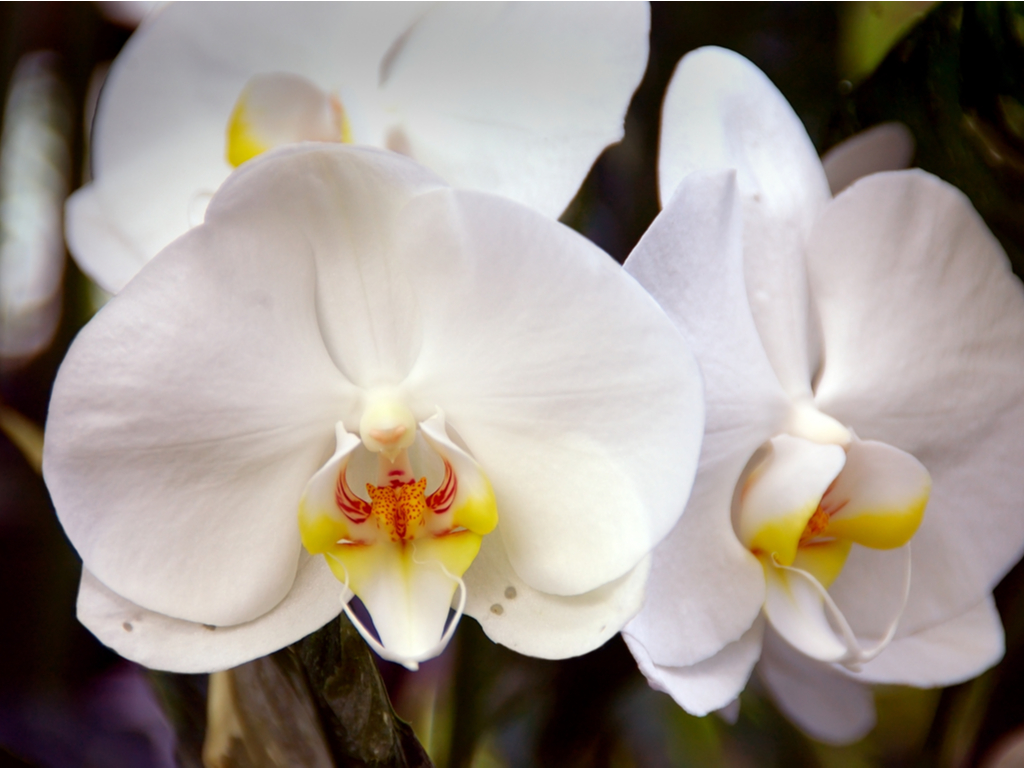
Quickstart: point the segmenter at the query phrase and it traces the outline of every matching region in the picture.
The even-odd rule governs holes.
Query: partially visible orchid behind
[[[623,136],[623,115],[647,65],[649,13],[647,3],[564,4],[560,3],[314,3],[182,4],[159,9],[144,21],[109,71],[96,116],[91,157],[93,180],[68,200],[67,236],[71,252],[83,270],[108,291],[117,293],[154,254],[201,220],[209,199],[233,168],[271,148],[304,140],[373,145],[406,154],[429,167],[454,186],[498,193],[556,218],[572,199],[600,151]]]
[[[421,166],[392,152],[320,144],[281,148],[240,168],[213,198],[202,223],[163,251],[79,333],[58,374],[49,410],[43,469],[59,518],[84,563],[78,616],[106,645],[147,666],[176,671],[220,670],[279,649],[327,623],[357,594],[373,621],[360,630],[381,655],[412,667],[442,651],[464,609],[491,638],[525,654],[555,659],[586,653],[612,637],[640,607],[651,551],[683,510],[697,460],[703,424],[700,375],[681,335],[655,302],[602,251],[561,224],[496,195],[452,189]]]
[[[0,368],[23,365],[50,345],[60,318],[65,255],[61,232],[62,207],[68,191],[70,165],[69,148],[70,119],[67,89],[56,71],[56,58],[51,52],[37,51],[22,57],[12,76],[3,114],[3,128],[0,134]]]
[[[732,706],[754,667],[782,710],[811,736],[836,744],[856,740],[873,727],[872,682],[938,687],[969,679],[996,663],[1003,653],[1003,631],[990,592],[1024,550],[1024,480],[1020,470],[1024,441],[1024,294],[1001,248],[963,194],[923,171],[880,172],[858,180],[833,199],[821,164],[797,116],[767,78],[744,58],[722,49],[706,48],[687,55],[676,70],[663,106],[658,183],[665,208],[625,265],[671,315],[694,348],[706,381],[707,425],[697,478],[686,514],[655,554],[647,600],[623,634],[647,679],[695,715]]]

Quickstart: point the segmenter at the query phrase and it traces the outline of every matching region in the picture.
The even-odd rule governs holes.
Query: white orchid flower
[[[201,220],[207,202],[234,167],[271,147],[298,141],[336,141],[387,148],[412,156],[453,185],[501,194],[556,218],[569,203],[601,150],[622,137],[624,113],[645,69],[648,55],[648,3],[184,3],[163,8],[146,19],[112,66],[99,102],[92,138],[92,181],[70,198],[67,208],[67,237],[71,251],[85,273],[114,294],[156,253]]]
[[[685,516],[655,553],[645,607],[623,632],[646,677],[691,713],[704,714],[733,703],[760,657],[762,677],[785,713],[815,738],[836,742],[855,740],[874,725],[870,682],[939,687],[973,677],[1001,658],[1004,637],[990,590],[1021,556],[1024,541],[1024,483],[1018,466],[1024,453],[1024,295],[1003,251],[965,197],[951,186],[919,170],[867,175],[832,199],[821,164],[796,114],[762,73],[737,54],[710,47],[684,57],[675,74],[664,104],[659,173],[664,209],[625,266],[651,292],[690,340],[706,380],[707,425],[698,474]]]
[[[207,671],[236,665],[294,642],[332,619],[354,592],[362,599],[380,638],[366,635],[383,655],[411,666],[439,652],[459,615],[445,628],[450,604],[476,618],[491,638],[531,656],[562,657],[588,652],[615,634],[640,607],[652,547],[670,530],[684,507],[689,486],[678,477],[695,472],[703,423],[700,377],[681,335],[653,300],[601,250],[566,227],[516,203],[483,193],[453,190],[419,165],[394,153],[324,144],[280,149],[238,170],[212,199],[204,222],[153,260],[77,337],[56,379],[47,426],[44,473],[62,524],[84,563],[78,616],[101,640],[123,655],[148,666],[179,671]]]
[[[22,56],[12,74],[0,134],[0,370],[25,364],[50,345],[60,320],[65,254],[61,231],[61,209],[67,193],[70,162],[68,142],[69,104],[65,86],[58,75],[54,53],[36,52]]]

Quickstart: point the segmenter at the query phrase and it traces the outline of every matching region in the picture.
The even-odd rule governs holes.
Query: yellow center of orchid
[[[415,481],[411,481],[393,486],[373,486],[367,482],[366,489],[371,499],[371,512],[375,517],[379,527],[387,531],[392,542],[408,541],[416,537],[424,525],[424,514],[428,509],[424,493],[426,482],[425,477]]]
[[[800,568],[813,551],[813,573],[826,588],[841,570],[852,543],[876,549],[895,549],[909,542],[922,521],[931,486],[929,473],[912,456],[885,444],[855,439],[850,432],[826,415],[807,408],[796,412],[792,422],[804,435],[783,434],[772,439],[766,456],[749,474],[742,487],[738,523],[741,541],[764,562]]]
[[[930,474],[913,456],[884,443],[861,440],[826,415],[809,408],[796,409],[789,426],[795,433],[779,434],[768,442],[741,486],[735,519],[738,538],[762,563],[766,580],[765,612],[773,627],[794,647],[819,660],[844,664],[852,669],[876,656],[891,639],[903,608],[888,608],[889,628],[881,638],[871,637],[873,646],[866,648],[827,591],[844,569],[854,544],[881,550],[897,549],[908,543],[921,524],[931,488]],[[903,551],[905,566],[901,592],[904,605],[909,587],[909,552]]]
[[[490,484],[472,457],[448,438],[441,414],[419,424],[401,398],[392,392],[378,392],[368,397],[360,424],[360,439],[338,426],[338,449],[334,457],[310,480],[299,507],[299,526],[304,546],[311,554],[323,554],[336,577],[361,599],[370,614],[380,638],[379,642],[360,629],[382,656],[410,666],[437,653],[450,636],[454,621],[445,629],[450,604],[464,574],[478,554],[482,540],[497,524],[496,502]],[[376,473],[367,478],[368,466],[376,463]],[[353,489],[365,488],[365,497]]]
[[[302,141],[315,141],[353,143],[352,127],[339,97],[324,91],[305,78],[290,73],[272,73],[253,76],[243,88],[230,115],[226,132],[226,160],[235,167],[273,148]]]

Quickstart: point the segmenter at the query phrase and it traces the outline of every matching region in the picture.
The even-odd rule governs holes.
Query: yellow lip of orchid
[[[322,554],[343,587],[343,606],[358,630],[379,655],[415,670],[418,662],[436,655],[447,643],[462,613],[466,596],[462,577],[478,554],[483,537],[497,526],[497,506],[489,482],[473,459],[448,439],[440,413],[417,426],[410,411],[391,393],[371,395],[361,421],[362,440],[338,424],[336,454],[309,482],[299,508],[299,525],[304,546],[313,554]],[[372,482],[355,483],[352,473],[359,474],[351,459],[362,449],[377,454],[377,473]],[[351,593],[359,597],[369,611],[380,639],[374,636],[346,606]],[[456,615],[448,622],[448,610],[457,591]],[[365,488],[365,497],[354,489]]]
[[[881,652],[894,635],[902,606],[889,624],[886,632],[869,648],[863,647],[827,591],[842,571],[854,543],[874,549],[894,549],[907,545],[922,521],[931,486],[929,472],[913,457],[887,444],[851,437],[844,448],[782,433],[771,440],[768,455],[748,474],[739,499],[738,533],[742,543],[756,555],[764,568],[767,588],[765,611],[776,630],[799,650],[822,661],[841,663],[854,669]],[[826,415],[819,419],[805,413],[792,423],[821,427],[813,432],[843,436]],[[902,607],[909,590],[909,553],[905,553],[906,562]]]
[[[265,152],[282,145],[304,141],[319,141],[353,143],[352,125],[338,95],[325,92],[306,78],[290,73],[267,73],[253,76],[242,89],[229,117],[226,130],[225,156],[230,166],[235,167]]]

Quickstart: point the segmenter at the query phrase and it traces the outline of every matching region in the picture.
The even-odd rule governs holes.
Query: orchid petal
[[[339,206],[355,216],[365,209],[345,204],[355,196],[385,220],[389,209],[437,182],[403,159],[381,153],[335,148],[337,155],[325,150],[284,150],[241,168],[210,207],[207,224],[178,241],[148,267],[117,300],[107,305],[77,338],[58,375],[50,408],[43,470],[63,524],[87,566],[104,584],[134,603],[170,616],[208,624],[227,625],[251,621],[283,599],[293,581],[300,548],[295,510],[305,484],[329,456],[336,421],[355,421],[359,395],[328,354],[317,295],[325,260],[341,258],[346,249],[376,248],[372,223],[361,228],[337,213]],[[350,331],[366,327],[367,317],[353,316]],[[337,241],[324,241],[315,235],[335,235]]]
[[[215,627],[174,618],[142,608],[109,589],[87,570],[83,572],[77,608],[79,620],[104,643],[123,656],[150,668],[182,673],[202,673],[228,669],[297,641],[332,620],[341,611],[339,583],[321,558],[301,554],[295,580],[286,596],[269,612],[250,622],[228,627]]]
[[[958,684],[976,676],[999,662],[1005,650],[1004,633],[998,612],[992,597],[986,597],[983,601],[960,616],[912,635],[896,638],[883,653],[863,666],[857,676],[867,682],[913,685],[920,687],[937,687]]]
[[[740,699],[737,697],[725,706],[715,710],[715,714],[719,716],[722,720],[730,725],[736,725],[740,714]]]
[[[823,156],[821,161],[833,195],[837,195],[856,180],[873,173],[905,169],[910,166],[915,150],[914,138],[908,127],[898,121],[880,124],[854,135],[828,150]]]
[[[663,108],[659,160],[659,186],[661,201],[667,202],[682,179],[696,170],[736,168],[737,185],[743,204],[743,233],[746,285],[752,312],[770,361],[784,388],[793,396],[808,395],[812,368],[816,361],[809,354],[809,302],[803,258],[804,244],[818,215],[830,198],[827,181],[815,150],[800,121],[782,95],[759,69],[738,54],[718,48],[702,48],[683,57],[668,88]]]
[[[623,137],[623,116],[646,67],[648,52],[649,8],[645,3],[618,3],[601,5],[490,3],[440,5],[419,20],[389,65],[382,90],[385,101],[398,112],[404,146],[393,146],[433,169],[455,186],[491,191],[530,206],[553,218],[568,206],[598,153]]]
[[[215,4],[171,5],[138,29],[113,64],[104,88],[93,131],[92,166],[94,181],[73,195],[67,209],[68,240],[75,256],[104,289],[117,293],[131,275],[123,268],[129,264],[142,265],[173,240],[203,219],[191,214],[199,198],[211,196],[232,170],[224,158],[225,130],[233,107],[251,75],[272,72],[297,72],[325,90],[337,87],[342,76],[355,101],[366,103],[377,88],[380,61],[392,43],[423,9],[412,5],[311,4],[296,6],[268,3],[245,7]],[[108,273],[107,261],[119,265]]]
[[[596,649],[620,631],[623,626],[640,608],[650,567],[650,558],[645,558],[627,574],[590,592],[572,596],[556,596],[536,590],[520,578],[509,559],[501,538],[495,534],[484,538],[479,555],[464,576],[467,590],[466,614],[477,620],[489,638],[520,653],[545,659],[560,659],[578,656]]]
[[[150,256],[156,253],[160,247],[156,242],[145,248],[135,246],[109,214],[110,206],[104,203],[102,194],[97,191],[94,184],[86,184],[70,195],[65,202],[65,238],[79,268],[103,289],[108,292],[118,292],[144,266]],[[178,233],[176,228],[156,238],[160,243],[169,243]],[[181,232],[187,228],[183,224]]]
[[[846,458],[843,448],[836,445],[823,445],[782,433],[771,439],[769,451],[761,463],[754,467],[745,482],[741,493],[738,526],[739,540],[752,552],[772,557],[784,566],[792,565],[803,533],[822,500],[823,495],[843,468]]]
[[[878,549],[890,549],[902,546],[910,540],[921,523],[931,488],[931,477],[921,463],[911,455],[884,443],[856,440],[847,449],[845,466],[822,500],[822,507],[830,516],[827,531],[828,535]]]
[[[516,573],[533,588],[557,595],[584,594],[626,574],[667,534],[683,509],[695,469],[703,421],[699,371],[685,343],[651,298],[604,253],[569,229],[530,210],[482,193],[441,190],[420,195],[401,212],[390,270],[415,288],[418,341],[415,361],[401,386],[417,398],[411,407],[421,421],[439,407],[476,461],[486,468],[498,505],[500,535]]]
[[[691,715],[702,716],[727,706],[736,699],[745,686],[760,655],[765,622],[760,617],[739,639],[727,645],[715,655],[692,666],[672,667],[657,665],[651,659],[642,643],[628,633],[622,635],[652,688],[666,692]]]
[[[870,688],[851,679],[828,665],[804,656],[770,630],[765,634],[762,658],[757,670],[780,710],[803,730],[817,740],[832,744],[847,744],[862,738],[874,727],[876,719],[873,697]]]
[[[825,211],[809,242],[809,268],[828,353],[815,396],[819,407],[863,435],[910,452],[931,474],[934,486],[924,519],[914,539],[914,581],[902,625],[913,634],[965,612],[981,600],[1024,550],[1024,488],[1019,481],[1019,457],[1024,455],[1024,406],[1019,375],[1024,368],[1024,290],[1010,271],[1005,254],[962,194],[943,182],[918,170],[871,175],[850,187]],[[984,510],[984,514],[964,514],[964,510]]]
[[[688,175],[627,260],[624,268],[648,290],[680,328],[698,358],[703,373],[708,416],[697,478],[685,513],[668,538],[656,550],[644,608],[627,630],[644,647],[656,665],[686,667],[708,658],[749,630],[764,600],[764,577],[758,561],[737,541],[729,515],[735,488],[751,455],[786,423],[791,406],[767,360],[751,315],[743,279],[741,213],[733,171]]]

